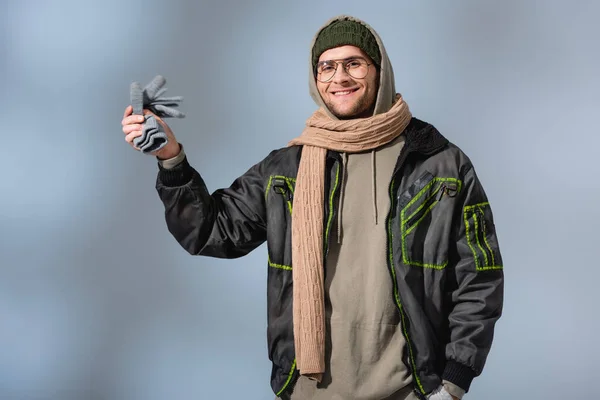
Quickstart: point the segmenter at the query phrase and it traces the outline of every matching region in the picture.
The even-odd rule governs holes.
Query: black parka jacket
[[[390,207],[385,226],[388,236],[387,265],[393,285],[393,298],[400,314],[401,329],[406,339],[404,362],[412,371],[415,392],[423,399],[445,379],[468,391],[472,379],[481,373],[492,344],[494,327],[503,312],[503,267],[491,208],[483,188],[468,157],[428,123],[413,118],[405,131],[406,139],[389,184]],[[295,364],[292,318],[292,270],[291,223],[295,183],[302,146],[291,146],[273,151],[229,186],[210,193],[198,172],[189,165],[187,159],[172,169],[159,168],[156,187],[164,206],[168,229],[181,246],[191,254],[223,258],[237,258],[245,255],[266,241],[268,277],[268,354],[272,364],[271,385],[275,394],[283,398],[288,396],[298,375]],[[324,237],[327,251],[332,221],[336,216],[340,184],[341,154],[328,150],[326,162]]]

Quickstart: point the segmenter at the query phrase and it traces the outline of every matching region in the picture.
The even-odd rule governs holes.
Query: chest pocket
[[[293,208],[293,201],[295,185],[295,179],[287,176],[274,175],[270,177],[265,194],[267,209],[267,234],[268,262],[270,267],[286,270],[291,270],[291,227]]]
[[[441,269],[445,268],[448,262],[448,249],[454,203],[453,198],[462,190],[462,180],[450,177],[436,177],[427,171],[411,184],[409,188],[398,196],[399,215],[402,250],[402,260],[403,264],[427,268]]]

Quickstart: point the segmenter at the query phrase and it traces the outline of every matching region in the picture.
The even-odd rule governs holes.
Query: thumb
[[[143,109],[143,113],[144,115],[148,115],[152,116],[158,120],[160,120],[160,118],[154,113],[148,109]]]

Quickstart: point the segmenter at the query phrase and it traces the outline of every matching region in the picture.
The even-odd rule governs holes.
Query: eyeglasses
[[[367,76],[370,64],[363,58],[357,57],[353,57],[341,60],[328,60],[320,62],[316,65],[316,79],[321,82],[325,83],[332,79],[337,71],[338,64],[342,64],[344,71],[352,77],[357,79],[361,79]]]

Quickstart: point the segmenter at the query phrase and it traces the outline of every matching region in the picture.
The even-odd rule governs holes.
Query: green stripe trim
[[[453,183],[457,185],[457,194],[461,191],[462,187],[462,181],[456,178],[446,178],[434,177],[427,185],[420,190],[402,210],[402,219],[408,221],[423,208],[428,201],[439,193],[439,191],[445,183]],[[439,183],[439,184],[435,191],[424,201],[422,205],[417,208],[410,216],[406,217],[406,213],[410,206],[411,206],[416,202],[434,185]]]
[[[464,213],[465,233],[467,241],[467,243],[473,254],[476,269],[478,270],[480,269],[478,257],[476,252],[471,242],[470,235],[470,225],[468,219],[468,211],[466,206],[464,212]]]
[[[464,207],[465,210],[470,210],[476,208],[487,206],[489,206],[490,203],[488,202],[481,202],[483,203],[478,203],[473,205],[469,205]]]
[[[278,264],[273,263],[270,259],[270,256],[268,256],[268,265],[271,267],[279,269],[288,270],[292,270],[292,267],[290,266]]]
[[[494,254],[490,245],[487,239],[487,236],[484,231],[483,239],[486,246],[491,256],[491,264],[494,265],[496,264]],[[482,213],[484,212],[482,207],[480,206],[479,205],[479,209]]]
[[[482,271],[493,270],[499,270],[503,269],[503,266],[488,266],[486,267],[481,267],[476,270]]]
[[[271,188],[273,179],[281,179],[285,181],[288,187],[293,194],[294,192],[294,188],[296,180],[296,178],[289,177],[281,175],[271,175],[268,181],[267,188],[266,186],[265,193],[265,201],[267,198],[267,196],[270,189]]]
[[[482,245],[479,236],[479,230],[480,222],[475,211],[478,209],[484,214],[484,207],[490,207],[490,202],[484,202],[464,207],[463,215],[465,227],[465,233],[468,246],[473,254],[476,270],[478,271],[499,270],[503,269],[503,266],[497,265],[492,248],[487,240],[485,232],[483,234],[483,241],[491,257],[491,264],[488,254]],[[472,214],[473,222],[474,236],[477,247],[483,255],[484,259],[484,265],[480,264],[479,256],[471,235],[471,226],[469,222],[469,218]]]
[[[472,217],[473,215],[474,227],[475,237],[477,244],[477,245],[481,251],[484,257],[484,262],[485,266],[489,266],[489,262],[488,257],[486,252],[483,248],[479,237],[479,221],[477,217],[477,213],[473,211]]]
[[[284,385],[277,394],[279,397],[288,386],[291,381],[296,365],[296,359],[294,359],[291,368],[289,372],[288,377]]]
[[[331,192],[329,200],[329,213],[326,230],[325,235],[325,246],[327,245],[332,221],[333,211],[333,202],[334,196],[338,186],[339,180],[339,172],[340,168],[338,163],[336,173],[336,178],[333,189]]]
[[[421,218],[420,218],[415,222],[413,226],[412,226],[403,233],[403,238],[404,238],[412,232],[418,225],[428,214],[432,209],[438,202],[439,201],[435,200],[434,201],[427,209]],[[413,217],[409,217],[406,222],[402,222],[404,224]],[[416,212],[412,214],[414,215],[418,212]],[[422,204],[425,205],[426,203]]]
[[[392,223],[391,225],[392,218],[388,216],[388,235],[389,267],[390,267],[393,279],[394,291],[394,295],[396,303],[399,308],[401,317],[402,329],[405,336],[407,345],[409,350],[409,357],[413,371],[413,375],[420,390],[423,395],[426,394],[419,377],[417,373],[416,365],[410,338],[406,326],[405,314],[399,296],[399,294],[394,266],[393,255],[393,238]],[[391,208],[393,211],[394,203],[393,189],[394,185],[394,180],[393,178],[390,187]]]
[[[267,186],[265,190],[265,201],[267,200],[268,194],[272,186],[274,179],[279,179],[284,181],[292,195],[294,194],[294,190],[296,179],[294,178],[281,175],[271,175],[268,181]],[[291,216],[293,210],[293,202],[286,199],[286,203]]]
[[[409,207],[413,205],[423,194],[425,192],[436,183],[435,179],[429,183],[418,193],[411,200],[404,208],[402,214],[402,218],[403,222],[406,222],[413,218],[427,203],[431,198],[437,195],[443,184],[444,183],[440,183],[435,191],[410,215],[407,217],[404,216]]]
[[[271,187],[272,181],[274,177],[273,175],[271,176],[270,177],[267,186],[265,190],[265,201],[266,201],[268,193]]]

